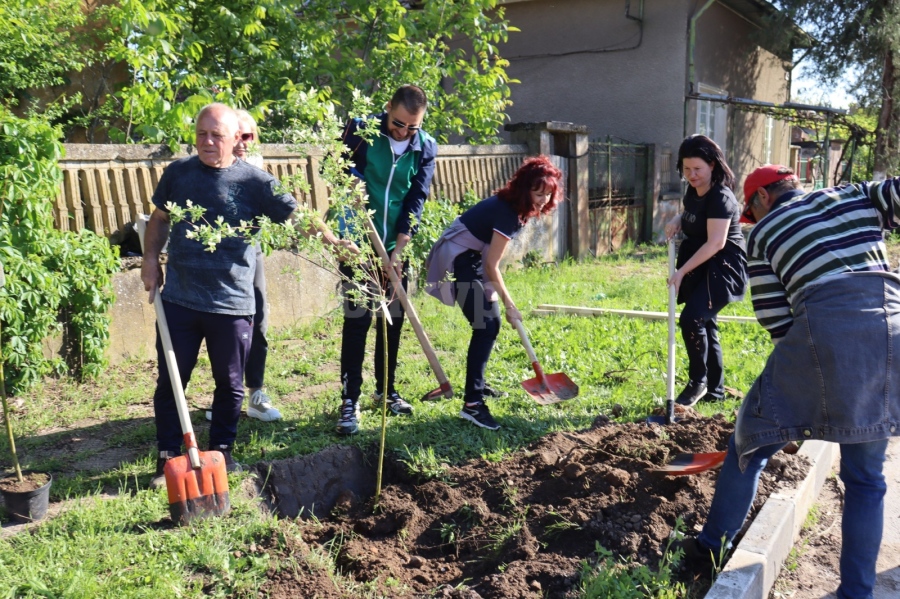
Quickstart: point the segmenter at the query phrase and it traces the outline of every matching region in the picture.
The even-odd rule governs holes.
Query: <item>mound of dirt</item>
[[[655,568],[661,556],[661,548],[680,516],[690,533],[701,525],[714,492],[715,472],[671,478],[648,470],[667,463],[677,453],[723,451],[734,426],[721,418],[686,418],[672,425],[612,424],[601,415],[589,431],[553,433],[498,464],[479,459],[448,470],[440,480],[416,481],[394,473],[378,501],[340,501],[324,520],[299,522],[305,542],[328,547],[344,573],[359,582],[373,583],[385,597],[518,598],[568,598],[577,587],[582,563],[593,559],[597,543],[616,554]],[[802,480],[810,466],[803,457],[778,453],[762,476],[754,513],[781,482]],[[301,576],[272,579],[263,589],[272,597],[310,596]],[[316,583],[320,597],[331,597]]]

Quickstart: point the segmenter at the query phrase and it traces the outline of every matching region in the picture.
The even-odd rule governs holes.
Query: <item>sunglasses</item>
[[[422,126],[414,126],[408,125],[395,119],[392,119],[392,124],[399,129],[407,129],[409,132],[414,133],[420,130]]]
[[[245,142],[253,140],[255,136],[253,132],[247,132],[249,133],[244,133],[240,135],[240,139]]]
[[[757,220],[753,213],[751,208],[751,204],[748,204],[742,214],[742,218],[747,222],[752,224],[756,224]]]

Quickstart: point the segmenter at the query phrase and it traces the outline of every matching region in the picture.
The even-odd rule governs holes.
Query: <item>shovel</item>
[[[673,285],[668,285],[668,345],[667,368],[667,389],[666,412],[664,416],[650,416],[646,418],[647,423],[668,425],[676,421],[674,413],[675,395],[675,359],[676,355],[675,336],[676,291]],[[668,263],[669,279],[673,278],[675,271],[675,243],[674,238],[668,241]]]
[[[217,451],[200,452],[193,430],[168,327],[160,292],[156,290],[154,302],[158,328],[169,372],[185,446],[189,455],[171,458],[165,463],[164,471],[169,501],[170,515],[173,521],[182,525],[214,515],[223,515],[230,510],[230,501],[226,466],[223,454]],[[143,252],[148,217],[139,214],[136,224]]]
[[[722,452],[700,453],[693,453],[679,454],[666,465],[649,470],[652,472],[662,473],[670,476],[689,475],[702,472],[720,467],[724,462],[727,452],[721,451]]]
[[[541,405],[547,405],[574,398],[578,395],[579,388],[565,373],[557,373],[546,375],[540,365],[523,325],[520,320],[514,320],[515,325],[537,377],[521,382],[522,387]]]
[[[439,387],[430,391],[423,396],[422,401],[434,400],[442,396],[448,398],[453,398],[453,389],[440,363],[414,307],[403,288],[401,279],[391,265],[388,253],[372,221],[370,216],[366,215],[366,220],[368,236],[373,246],[383,263],[384,269],[388,274],[391,284],[401,303],[431,367],[439,383]]]

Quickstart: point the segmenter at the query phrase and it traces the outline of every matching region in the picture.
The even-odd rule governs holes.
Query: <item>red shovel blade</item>
[[[726,457],[726,452],[722,452],[678,454],[668,465],[652,469],[653,472],[659,472],[667,475],[674,476],[695,474],[720,467],[723,464]]]
[[[533,397],[538,404],[543,405],[548,405],[571,399],[578,395],[579,389],[577,385],[564,373],[555,373],[526,380],[521,383],[522,387]]]

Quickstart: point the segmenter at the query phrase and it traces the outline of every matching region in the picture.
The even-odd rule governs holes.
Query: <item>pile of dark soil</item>
[[[617,555],[655,569],[661,557],[661,549],[680,516],[688,533],[700,528],[714,491],[716,472],[671,478],[649,471],[679,453],[723,451],[733,427],[722,418],[687,418],[671,425],[612,424],[601,415],[589,431],[554,433],[499,463],[476,460],[447,470],[443,479],[418,482],[403,476],[384,487],[380,501],[360,501],[347,494],[326,519],[300,522],[304,546],[291,548],[297,558],[315,544],[334,554],[343,573],[356,581],[374,584],[386,597],[559,598],[576,596],[582,563],[594,559],[597,543]],[[271,597],[344,597],[325,574],[273,571],[263,590]],[[778,453],[763,475],[752,516],[780,483],[802,480],[810,466],[803,457]],[[704,583],[688,581],[700,594]]]

